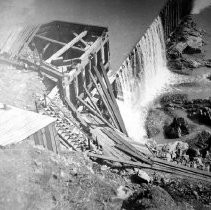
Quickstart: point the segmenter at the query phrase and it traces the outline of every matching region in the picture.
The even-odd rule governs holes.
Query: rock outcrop
[[[176,138],[180,138],[182,136],[189,134],[188,124],[187,123],[184,119],[185,118],[174,118],[172,123],[170,125],[164,126],[164,133],[166,137],[172,139]]]
[[[176,30],[170,37],[167,42],[167,46],[168,62],[169,68],[173,70],[174,72],[175,70],[192,69],[197,68],[203,66],[211,67],[211,63],[210,60],[205,60],[203,57],[203,47],[205,44],[205,40],[204,42],[203,37],[205,33],[204,31],[197,27],[192,18],[192,16],[187,16],[181,23],[179,27]],[[202,54],[201,58],[199,58],[198,54]]]

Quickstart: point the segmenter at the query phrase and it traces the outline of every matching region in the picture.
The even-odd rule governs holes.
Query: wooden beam
[[[108,102],[108,106],[111,108],[112,114],[113,117],[118,126],[117,128],[121,131],[124,132],[121,127],[121,125],[117,116],[115,107],[113,102],[105,86],[101,76],[99,72],[98,71],[97,67],[94,66],[94,70],[98,80],[101,86],[106,99]]]
[[[93,83],[95,86],[98,92],[98,93],[102,100],[104,104],[107,108],[107,110],[111,118],[114,125],[117,129],[119,128],[117,123],[116,122],[115,117],[114,119],[112,111],[109,105],[108,104],[108,103],[105,98],[104,98],[102,93],[99,87],[98,86],[98,85],[92,73],[91,72],[90,70],[89,72],[90,76],[93,82]]]
[[[163,167],[156,165],[150,165],[138,162],[128,161],[123,159],[119,159],[111,157],[110,157],[103,155],[99,155],[91,153],[88,153],[88,156],[92,158],[101,159],[110,161],[115,162],[119,162],[123,164],[131,166],[137,168],[145,168],[150,169],[167,173],[174,174],[178,176],[181,176],[194,179],[206,181],[204,182],[211,182],[211,179],[209,178],[204,177],[199,174],[198,173],[199,169],[195,174],[193,173],[189,173],[185,171],[181,172],[182,171],[177,171],[177,167],[175,167],[175,170],[170,169],[165,167]]]
[[[87,47],[89,47],[88,43],[82,39],[80,41]],[[78,34],[77,33],[73,32],[73,33],[77,38]]]
[[[58,57],[59,57],[68,50],[75,44],[79,41],[85,36],[87,35],[87,31],[85,31],[83,32],[76,37],[64,46],[49,58],[45,61],[49,63],[52,61],[52,60]]]
[[[86,52],[82,55],[81,55],[80,59],[83,60],[88,59],[88,58],[93,51],[99,46],[100,46],[102,39],[102,37],[100,37],[88,48],[90,49],[86,50]]]
[[[86,51],[84,50],[86,49],[82,48],[76,46],[72,46],[71,48],[81,51]]]
[[[39,35],[35,35],[34,37],[47,41],[51,42],[52,43],[61,44],[59,45],[65,46],[66,44],[66,43],[55,40],[44,36]]]
[[[83,86],[86,93],[89,99],[94,107],[101,116],[102,116],[102,115],[99,109],[95,103],[92,99],[92,97],[88,90],[87,89],[85,85]]]
[[[55,78],[56,79],[61,80],[63,76],[63,74],[61,73],[55,68],[49,65],[45,65],[47,64],[44,62],[40,65],[36,64],[33,62],[29,60],[24,57],[20,57],[20,60],[26,63],[31,66],[33,66],[38,69],[42,72],[43,72],[50,76]]]
[[[50,38],[39,35],[35,35],[35,37],[48,41],[52,43],[60,44],[60,45],[64,46],[68,43],[61,42]],[[78,46],[72,46],[69,48],[71,48],[81,51],[85,51],[85,49],[77,47]]]
[[[178,170],[182,171],[186,170],[185,171],[199,174],[203,176],[205,176],[211,178],[211,173],[209,173],[209,172],[197,169],[188,167],[186,166],[180,165],[170,162],[168,162],[164,160],[157,158],[152,158],[152,160],[155,164],[160,165],[166,166],[166,167],[168,166],[170,168],[175,168],[175,166]]]
[[[110,131],[106,129],[101,130],[111,139],[116,143],[116,148],[117,148],[122,151],[129,155],[134,157],[146,163],[151,164],[153,164],[148,155],[143,154],[133,146],[122,138],[122,137],[117,134],[117,132]]]
[[[84,101],[79,97],[77,95],[77,98],[90,112],[96,116],[103,122],[108,126],[113,129],[113,126],[109,123],[99,114],[93,109],[91,108],[93,107],[91,107]]]
[[[114,95],[112,89],[112,88],[109,81],[107,76],[106,71],[103,64],[102,63],[100,64],[102,72],[106,85],[108,89],[108,91],[114,104],[116,117],[118,118],[119,123],[121,127],[122,132],[126,134],[126,136],[127,134],[128,136],[127,131],[125,127],[125,125],[120,112],[119,108]]]

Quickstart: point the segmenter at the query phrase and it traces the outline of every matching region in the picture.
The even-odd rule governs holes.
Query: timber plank
[[[109,106],[112,112],[112,115],[114,119],[118,126],[117,128],[122,131],[121,126],[121,125],[116,114],[116,110],[113,102],[103,82],[100,74],[98,71],[97,67],[95,66],[94,65],[94,70],[98,80],[101,86],[105,97],[108,102],[108,106]]]
[[[68,43],[61,42],[57,40],[52,39],[41,35],[36,35],[33,37],[37,38],[48,41],[52,43],[60,44],[60,45],[64,46]]]
[[[176,170],[174,171],[171,170],[167,168],[163,167],[156,166],[154,165],[150,165],[138,162],[128,161],[121,159],[115,159],[115,158],[102,155],[92,154],[93,153],[88,153],[89,158],[90,157],[102,159],[107,160],[114,162],[118,162],[135,167],[140,168],[145,168],[159,171],[173,174],[184,177],[200,180],[207,182],[211,182],[211,179],[209,178],[205,178],[201,176],[196,173],[197,174],[192,174],[184,172],[180,172]]]
[[[105,124],[112,128],[114,127],[109,123],[99,114],[93,109],[84,101],[79,97],[77,95],[77,98],[85,107],[89,109],[91,113],[92,113],[102,120]]]
[[[68,50],[76,43],[82,39],[83,37],[87,35],[87,31],[85,31],[81,33],[76,37],[68,43],[54,54],[49,58],[45,61],[48,63],[51,63],[51,61],[58,57],[59,57]]]
[[[95,103],[92,99],[92,97],[88,90],[87,89],[85,85],[83,86],[86,93],[89,99],[94,107],[101,116],[102,116],[102,115],[99,109]]]
[[[46,138],[47,142],[47,148],[52,151],[54,151],[53,147],[52,142],[50,131],[48,126],[46,126],[45,129]]]
[[[91,72],[90,70],[89,73],[94,85],[95,85],[96,89],[97,89],[98,93],[106,107],[107,107],[108,111],[109,114],[115,127],[118,129],[119,128],[117,123],[116,122],[112,113],[112,111],[105,98],[104,98],[102,93],[99,87],[98,86],[98,85],[92,73]]]
[[[108,79],[104,65],[102,63],[100,64],[103,76],[108,89],[110,95],[115,107],[115,112],[121,127],[121,129],[123,132],[124,133],[127,135],[128,135],[127,132],[127,130],[126,130],[124,122],[120,113],[120,111],[117,104],[115,97],[113,93],[112,88]]]
[[[149,164],[152,164],[152,162],[149,158],[148,156],[144,155],[133,146],[129,143],[127,142],[119,136],[117,135],[115,131],[113,132],[106,130],[108,129],[103,129],[102,131],[107,135],[115,142],[116,142],[116,147],[122,151],[140,160]]]

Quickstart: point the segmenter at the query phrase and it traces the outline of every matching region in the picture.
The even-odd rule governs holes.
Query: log
[[[68,43],[58,51],[45,61],[48,63],[51,63],[51,61],[58,57],[59,57],[68,50],[75,44],[79,41],[85,36],[87,35],[87,31],[85,31],[81,33],[76,37]]]

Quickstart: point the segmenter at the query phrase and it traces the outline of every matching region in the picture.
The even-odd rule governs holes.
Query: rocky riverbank
[[[203,46],[208,44],[204,37],[206,33],[205,30],[204,30],[197,26],[197,25],[194,21],[192,16],[190,15],[185,18],[173,33],[172,33],[167,41],[167,55],[169,69],[170,69],[175,72],[183,74],[188,74],[190,69],[191,70],[201,67],[211,67],[211,60],[205,58],[205,53],[203,49]]]
[[[209,41],[211,41],[210,36],[205,30],[200,28],[196,23],[198,18],[194,16],[188,16],[181,24],[171,35],[167,42],[167,54],[168,66],[178,80],[178,83],[170,87],[168,92],[156,99],[147,116],[146,125],[147,134],[149,139],[148,146],[155,157],[166,160],[170,162],[206,171],[211,173],[211,85],[210,79],[211,71],[211,61],[209,57],[211,52]],[[180,199],[184,199],[188,190],[184,190],[185,184],[182,180],[181,182],[172,184],[177,187],[172,190],[169,184],[163,188],[170,192],[174,192],[172,196],[176,198],[180,190]],[[201,193],[195,189],[200,189],[200,185],[191,192],[196,196],[192,201],[196,203],[204,201],[203,197],[197,196]],[[195,208],[198,209],[203,208],[196,205]],[[207,197],[208,204],[211,200]],[[211,191],[210,187],[206,190]],[[210,207],[204,208],[202,209],[209,209]]]
[[[193,209],[193,207],[208,207],[210,202],[210,185],[197,181],[185,179],[162,173],[156,173],[151,170],[144,170],[106,161],[95,159],[90,160],[87,155],[77,152],[63,151],[59,156],[38,146],[33,146],[25,142],[19,144],[13,145],[8,148],[0,148],[0,155],[1,159],[0,163],[1,169],[0,179],[2,184],[0,191],[1,198],[0,201],[1,209],[77,209],[144,209],[152,210],[154,209],[163,210],[168,210]]]

